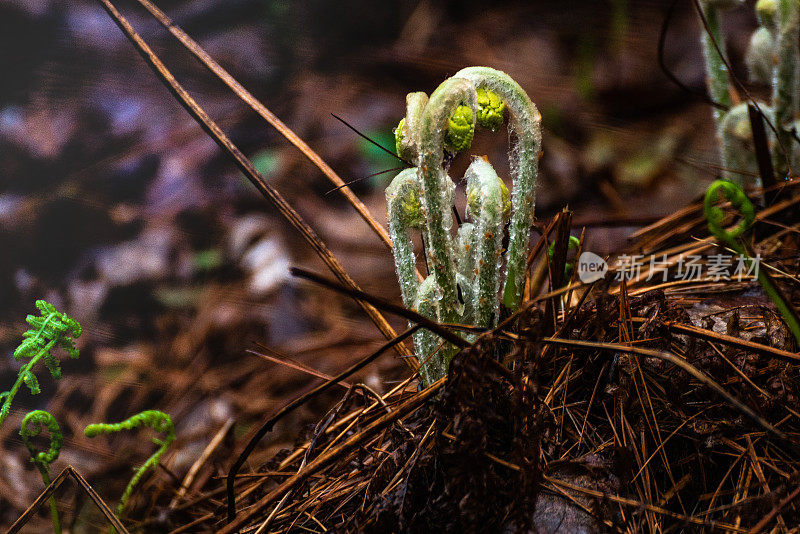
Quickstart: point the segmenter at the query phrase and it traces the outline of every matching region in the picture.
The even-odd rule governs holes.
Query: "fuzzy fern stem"
[[[710,98],[722,107],[714,107],[713,112],[719,143],[723,142],[722,122],[727,109],[732,105],[729,87],[730,83],[730,73],[720,53],[726,54],[725,41],[720,22],[720,9],[719,0],[701,0],[700,2],[707,25],[702,30],[702,47],[705,60],[707,84]],[[723,167],[727,167],[723,154]]]
[[[509,131],[515,136],[515,146],[509,151],[513,182],[511,203],[512,207],[507,258],[505,286],[503,290],[503,301],[506,307],[513,311],[517,309],[522,299],[525,267],[529,245],[530,228],[533,222],[536,180],[538,176],[538,163],[541,152],[541,115],[525,91],[510,76],[498,70],[486,67],[468,67],[456,73],[454,77],[465,78],[471,81],[477,89],[487,89],[497,94],[507,107],[510,113]]]
[[[422,330],[414,338],[416,355],[420,363],[420,376],[423,386],[429,385],[447,374],[448,366],[453,354],[439,337],[427,330]],[[435,279],[430,275],[420,286],[414,306],[418,313],[427,317],[434,317],[437,309]]]
[[[791,166],[795,166],[795,158],[791,157],[794,140],[792,135],[793,125],[798,108],[798,83],[800,79],[800,58],[798,58],[798,41],[800,37],[800,5],[797,0],[778,0],[777,6],[776,35],[775,42],[778,61],[775,71],[772,97],[774,108],[778,144],[773,153],[773,165],[778,175],[785,178]]]
[[[726,164],[722,172],[723,178],[742,188],[749,186],[761,187],[761,179],[758,173],[758,168],[753,147],[753,138],[747,103],[740,103],[729,110],[722,119],[721,127],[722,131],[721,158]],[[771,109],[764,104],[759,105],[770,121],[772,117]],[[774,141],[774,136],[770,130],[769,135]]]
[[[476,277],[476,255],[477,237],[475,224],[468,222],[463,222],[459,228],[454,247],[454,251],[458,271],[457,276],[457,282],[461,292],[463,303],[462,322],[466,324],[474,324],[475,318],[475,304],[474,281]]]
[[[475,110],[477,97],[474,85],[467,80],[454,77],[443,82],[431,95],[422,115],[419,143],[420,156],[419,163],[419,180],[422,185],[422,209],[426,221],[427,255],[429,270],[435,281],[435,296],[436,318],[442,322],[456,322],[459,316],[456,280],[456,268],[452,253],[452,240],[450,234],[452,223],[451,210],[453,185],[443,167],[445,138],[449,122],[456,108],[463,105]],[[472,113],[473,128],[475,118]]]
[[[419,286],[419,281],[416,274],[416,258],[414,252],[413,243],[409,234],[410,229],[419,229],[423,227],[424,221],[421,204],[421,193],[416,176],[417,168],[410,168],[402,171],[395,177],[385,192],[386,196],[389,227],[389,234],[392,241],[395,265],[400,285],[403,302],[406,307],[413,306]]]
[[[417,165],[419,157],[419,140],[420,122],[422,117],[422,113],[428,101],[428,96],[423,92],[417,92],[413,93],[409,93],[406,98],[406,115],[400,122],[395,130],[396,148],[397,154],[402,158]]]
[[[476,246],[475,256],[476,258],[473,290],[475,305],[473,322],[477,327],[492,327],[497,323],[499,304],[498,295],[500,280],[500,265],[504,218],[504,197],[508,197],[507,189],[489,162],[479,157],[474,159],[465,174],[467,182],[467,205],[469,214],[475,222]]]
[[[411,309],[415,309],[430,318],[435,318],[435,310],[427,306],[421,312],[419,308],[418,295],[420,291],[420,284],[416,272],[416,258],[409,231],[422,229],[424,225],[421,206],[421,193],[416,174],[417,168],[410,168],[402,171],[396,176],[386,190],[387,207],[389,224],[389,234],[392,241],[395,266],[401,290],[401,295],[404,305]],[[413,335],[415,353],[421,362],[430,355],[430,351],[437,336],[426,330],[420,330]],[[425,292],[433,291],[430,281],[426,286]],[[427,374],[423,368],[422,373],[424,382]]]

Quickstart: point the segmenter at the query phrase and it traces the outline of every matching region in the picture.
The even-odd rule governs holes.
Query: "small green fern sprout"
[[[46,487],[50,485],[49,467],[59,456],[63,443],[63,435],[57,422],[51,414],[42,410],[36,410],[28,413],[23,420],[19,434],[30,453],[32,461],[39,471]],[[38,452],[32,440],[46,427],[50,433],[50,444],[48,451]],[[54,531],[58,534],[62,532],[60,520],[55,498],[52,494],[49,499],[49,503]]]
[[[61,375],[60,361],[51,353],[53,349],[57,347],[68,353],[71,358],[78,358],[79,352],[73,341],[81,335],[82,329],[77,321],[66,314],[58,312],[53,305],[43,300],[37,300],[35,304],[41,315],[28,315],[26,321],[32,328],[23,334],[23,340],[14,352],[13,356],[17,360],[28,358],[28,362],[23,365],[19,372],[17,380],[9,391],[0,393],[0,397],[3,401],[0,411],[0,427],[10,412],[11,404],[23,383],[29,388],[32,394],[37,394],[41,392],[38,380],[32,371],[34,367],[41,359],[54,379],[60,379]]]
[[[752,265],[754,261],[744,244],[739,239],[748,231],[755,221],[755,209],[747,196],[742,189],[729,181],[717,180],[710,185],[706,192],[704,200],[704,212],[710,233],[731,249],[743,257]],[[800,326],[792,310],[768,277],[763,269],[757,268],[757,274],[758,280],[767,295],[772,301],[783,317],[800,348]],[[731,207],[740,214],[741,219],[734,229],[729,231],[724,227],[725,213],[722,209],[714,204],[719,195],[731,203]]]
[[[707,190],[704,199],[704,213],[710,233],[740,255],[746,253],[744,245],[738,240],[751,227],[755,220],[755,210],[753,205],[742,189],[729,181],[717,180],[712,183]],[[722,208],[714,204],[719,195],[731,203],[731,207],[740,214],[741,219],[735,228],[729,231],[724,228],[725,213]]]
[[[136,470],[125,490],[118,505],[117,512],[118,517],[122,517],[126,505],[135,487],[146,472],[150,469],[156,467],[167,450],[175,439],[174,425],[169,415],[157,410],[147,410],[131,417],[124,421],[114,424],[97,423],[88,425],[84,431],[85,435],[90,438],[103,434],[115,433],[125,430],[132,430],[141,426],[149,426],[156,432],[165,434],[164,439],[153,438],[153,442],[159,446],[158,450],[142,465]]]

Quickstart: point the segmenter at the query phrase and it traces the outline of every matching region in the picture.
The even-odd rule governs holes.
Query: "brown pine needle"
[[[305,365],[275,351],[263,345],[259,344],[262,348],[275,354],[274,356],[256,351],[251,349],[246,351],[249,353],[271,362],[276,363],[324,380],[329,381],[335,378],[322,372]],[[350,383],[343,381],[337,383],[346,389],[351,387]]]
[[[226,135],[188,93],[130,24],[114,6],[110,0],[99,0],[104,8],[158,77],[187,111],[227,154],[233,158],[237,166],[257,188],[300,233],[339,280],[346,286],[354,289],[358,287],[338,260],[314,231],[282,196],[261,175],[252,163]],[[379,311],[365,302],[359,301],[360,305],[387,339],[393,339],[397,335]],[[403,345],[394,345],[401,356],[410,356],[408,349]],[[412,362],[413,358],[403,358],[411,368],[415,367]]]
[[[194,40],[178,26],[162,11],[149,0],[137,0],[149,13],[210,71],[254,111],[282,134],[289,142],[300,150],[329,180],[335,186],[335,190],[339,190],[367,224],[386,246],[391,250],[392,246],[391,240],[386,230],[375,218],[369,210],[347,186],[348,185],[310,146],[255,97],[218,63]],[[418,272],[418,277],[422,280],[422,275]]]

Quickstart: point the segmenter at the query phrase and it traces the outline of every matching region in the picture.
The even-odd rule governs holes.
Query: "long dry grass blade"
[[[399,315],[431,331],[459,348],[466,348],[470,343],[454,334],[442,325],[420,314],[366,293],[360,290],[344,287],[332,281],[314,273],[297,267],[292,267],[289,272],[294,276],[309,280],[332,290],[349,295],[355,299],[369,302],[388,312]]]
[[[115,7],[110,0],[99,0],[103,7],[158,77],[167,87],[188,112],[225,152],[233,158],[237,166],[259,190],[301,234],[339,280],[346,286],[355,289],[359,288],[337,259],[313,230],[280,194],[280,193],[265,181],[252,163],[226,135],[188,93],[125,18]],[[387,339],[394,339],[397,334],[379,311],[367,303],[359,300],[360,305]],[[402,356],[410,356],[409,350],[403,345],[394,345]],[[413,358],[404,358],[410,367],[414,369]]]
[[[391,251],[392,243],[386,230],[374,217],[369,210],[347,186],[348,185],[311,147],[245,88],[229,73],[212,58],[206,51],[183,30],[178,26],[162,11],[149,0],[137,0],[146,10],[212,73],[217,77],[254,111],[282,134],[287,140],[301,151],[336,187],[334,190],[339,190],[367,224]]]

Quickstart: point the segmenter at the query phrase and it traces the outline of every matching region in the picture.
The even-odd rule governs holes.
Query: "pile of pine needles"
[[[588,286],[576,282],[526,301],[521,310],[462,350],[454,360],[447,378],[420,392],[413,377],[380,397],[363,385],[351,385],[343,397],[293,451],[288,449],[257,469],[233,473],[234,502],[222,503],[218,487],[171,518],[178,531],[210,528],[224,532],[655,532],[682,529],[736,532],[789,531],[800,522],[800,510],[794,502],[800,494],[800,359],[791,334],[755,280],[674,280],[681,255],[713,254],[717,247],[706,231],[699,202],[639,232],[628,253],[668,255],[668,283],[644,269],[638,279],[619,282],[609,276]],[[798,273],[800,181],[786,185],[779,200],[759,212],[751,247],[762,252],[762,264],[788,295],[798,295]],[[297,269],[298,274],[413,320],[415,315]],[[564,212],[548,226],[534,252],[546,250],[548,240],[568,235],[569,214]],[[346,377],[347,372],[328,381],[300,401]],[[268,420],[270,428],[285,411]]]

